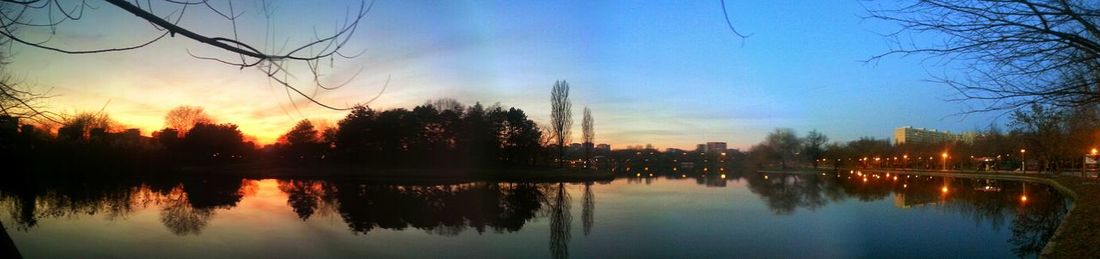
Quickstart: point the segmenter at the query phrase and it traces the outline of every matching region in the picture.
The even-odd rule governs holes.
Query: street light
[[[1021,156],[1021,172],[1026,173],[1026,159],[1025,157],[1026,149],[1022,149],[1020,150]]]
[[[1083,159],[1081,167],[1081,172],[1082,176],[1085,176],[1086,171],[1087,167],[1087,163],[1090,155],[1094,160],[1098,152],[1097,148],[1092,148],[1090,154],[1086,155],[1085,159],[1084,157]]]
[[[948,159],[948,154],[945,152],[941,154],[941,156],[943,159],[943,170],[947,170],[946,163],[947,157]]]

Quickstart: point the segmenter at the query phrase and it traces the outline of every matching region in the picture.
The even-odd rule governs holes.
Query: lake
[[[1049,186],[1023,182],[846,171],[839,173],[775,174],[753,173],[701,174],[633,174],[605,182],[541,183],[472,182],[440,184],[395,184],[348,180],[223,179],[0,184],[0,221],[24,258],[143,257],[169,258],[354,257],[610,258],[781,257],[791,258],[916,257],[1036,257],[1073,203]]]

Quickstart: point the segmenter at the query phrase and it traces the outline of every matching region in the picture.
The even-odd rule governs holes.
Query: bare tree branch
[[[174,37],[178,35],[235,56],[235,60],[198,55],[188,49],[187,54],[198,59],[212,61],[241,68],[256,67],[264,74],[289,90],[317,105],[331,109],[348,109],[324,104],[317,100],[315,95],[306,94],[288,80],[294,77],[287,68],[289,61],[305,63],[313,77],[314,90],[333,90],[349,83],[354,77],[334,86],[327,86],[321,83],[320,60],[327,58],[330,62],[335,58],[356,58],[359,54],[350,55],[342,52],[357,30],[361,21],[374,6],[374,2],[359,1],[358,8],[350,9],[347,18],[335,27],[331,34],[321,35],[315,31],[313,39],[296,46],[275,48],[269,47],[270,27],[261,46],[241,40],[237,22],[246,13],[237,9],[232,0],[224,0],[224,6],[215,5],[213,0],[161,0],[157,2],[162,6],[169,6],[166,11],[150,1],[104,0],[107,4],[126,12],[150,24],[155,30],[165,32],[147,41],[128,46],[91,49],[69,49],[47,44],[57,32],[56,28],[68,22],[81,20],[85,14],[85,8],[95,8],[83,0],[63,3],[59,0],[0,0],[0,35],[22,45],[67,54],[92,54],[133,50],[151,45],[169,36]],[[227,36],[207,35],[179,24],[190,7],[202,7],[228,22],[231,34]],[[19,35],[16,30],[23,27],[31,28],[48,27],[50,32],[45,39],[33,40]],[[274,8],[265,1],[260,5],[265,18],[269,19]],[[32,17],[45,17],[46,21],[35,21]],[[160,17],[155,10],[159,10],[168,14]]]
[[[934,76],[932,81],[952,87],[958,95],[950,101],[966,101],[980,103],[983,107],[969,110],[965,113],[1019,109],[1037,104],[1061,107],[1076,107],[1100,103],[1100,28],[1100,2],[1089,0],[914,0],[893,9],[868,9],[869,18],[896,23],[901,29],[883,34],[895,42],[896,46],[888,52],[873,56],[867,62],[876,61],[888,56],[902,56],[919,55],[939,60],[943,64],[960,64],[961,76]],[[901,45],[902,37],[925,34],[937,35],[943,40],[939,43]]]
[[[721,4],[721,8],[723,12],[723,16],[725,20],[728,27],[733,34],[737,36],[741,39],[743,44],[744,40],[745,39],[752,36],[752,34],[743,34],[737,31],[730,20],[726,6],[725,0],[720,0]]]

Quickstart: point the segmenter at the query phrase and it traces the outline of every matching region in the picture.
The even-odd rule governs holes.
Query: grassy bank
[[[1055,234],[1050,240],[1043,253],[1043,257],[1050,258],[1090,258],[1100,255],[1100,209],[1100,181],[1094,179],[1066,176],[1058,176],[1051,179],[1056,183],[1072,191],[1071,195],[1074,199],[1074,205],[1070,212],[1064,219]]]

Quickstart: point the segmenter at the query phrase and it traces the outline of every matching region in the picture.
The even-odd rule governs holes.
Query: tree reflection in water
[[[182,185],[172,189],[172,190],[167,196],[160,214],[160,220],[171,232],[177,235],[199,234],[209,220],[213,217],[214,213],[213,208],[194,208],[189,198]]]
[[[55,183],[26,182],[13,179],[0,181],[0,207],[4,207],[10,214],[14,228],[25,231],[37,226],[40,219],[65,217],[73,215],[106,215],[106,219],[114,219],[124,217],[134,210],[133,191],[139,187],[141,182],[123,182],[101,183],[78,181],[63,181]]]
[[[595,207],[593,194],[591,189],[592,183],[587,181],[584,185],[584,192],[582,200],[582,216],[583,232],[586,237],[590,234],[592,227],[594,223],[594,211]]]
[[[512,232],[520,230],[527,221],[534,219],[541,207],[542,192],[536,185],[515,183],[490,183],[478,182],[448,185],[382,185],[347,183],[337,183],[333,189],[337,211],[352,230],[358,233],[366,233],[375,228],[401,230],[411,226],[434,234],[447,235],[456,235],[470,227],[481,233],[490,228],[497,232]]]
[[[238,178],[211,179],[168,183],[164,182],[110,181],[83,180],[46,182],[34,181],[13,181],[0,184],[0,204],[7,208],[18,229],[27,230],[35,227],[40,219],[49,218],[61,218],[82,215],[105,215],[108,220],[123,218],[137,209],[156,207],[161,209],[160,220],[169,231],[178,235],[199,234],[213,216],[215,209],[230,209],[243,197],[240,192],[242,180]]]
[[[1014,247],[1013,251],[1019,256],[1035,255],[1042,251],[1046,244],[1048,239],[1052,236],[1068,211],[1067,203],[1063,202],[1054,202],[1046,197],[1026,198],[1026,204],[1020,207],[1015,215],[1012,227],[1012,231],[1013,235],[1010,241]],[[1035,196],[1052,195],[1048,192],[1036,192],[1027,194],[1022,197]]]
[[[288,196],[286,203],[301,220],[306,221],[319,216],[338,216],[354,234],[366,234],[375,229],[403,230],[411,227],[434,235],[455,236],[471,228],[480,233],[490,230],[498,233],[519,231],[529,222],[541,217],[549,220],[549,251],[554,258],[568,257],[572,217],[569,184],[504,183],[474,182],[454,184],[382,184],[352,181],[280,180],[277,188]],[[1011,236],[1008,242],[1019,256],[1037,255],[1069,209],[1069,202],[1053,189],[1039,184],[978,179],[932,177],[898,174],[847,172],[836,174],[762,174],[727,172],[727,178],[716,175],[695,175],[694,182],[710,187],[725,187],[728,181],[741,181],[777,215],[794,214],[798,209],[814,210],[850,199],[865,202],[893,199],[893,206],[900,208],[923,207],[968,217],[978,224],[990,224],[995,230],[1011,223]],[[0,181],[0,209],[8,211],[12,229],[28,231],[39,225],[42,219],[98,215],[110,220],[124,217],[138,209],[158,209],[160,222],[172,233],[179,235],[200,235],[219,210],[232,210],[242,199],[257,192],[257,181],[234,178],[210,178],[202,180],[165,181]],[[591,183],[583,183],[580,202],[583,233],[587,236],[593,230],[596,198]],[[652,183],[659,178],[631,176],[627,183]],[[672,175],[668,179],[685,179],[687,175]]]
[[[551,254],[554,258],[568,258],[568,245],[570,238],[571,223],[572,219],[570,211],[570,199],[569,194],[565,189],[564,183],[560,183],[552,190],[553,195],[548,202],[550,222],[550,236],[549,243]]]
[[[242,192],[249,188],[242,188],[242,184],[245,180],[233,178],[209,178],[211,179],[184,181],[165,196],[166,201],[161,210],[160,218],[163,224],[173,233],[177,235],[200,234],[202,230],[213,217],[216,209],[230,209],[236,206],[243,196]]]
[[[288,199],[287,203],[303,222],[318,212],[326,212],[330,210],[327,206],[335,201],[331,194],[335,193],[333,186],[323,181],[305,181],[297,180],[285,181],[281,180],[279,183],[279,189],[288,195]]]
[[[940,211],[968,216],[977,224],[989,223],[994,229],[1000,229],[1007,219],[1012,219],[1012,236],[1009,241],[1014,247],[1013,251],[1021,257],[1038,255],[1065,215],[1068,210],[1068,202],[1054,189],[1044,185],[1032,183],[948,177],[934,177],[889,173],[842,172],[822,175],[814,174],[760,174],[745,177],[749,190],[758,195],[775,215],[788,215],[800,208],[814,210],[833,202],[855,199],[865,203],[893,197],[895,207],[903,208],[931,206]]]

